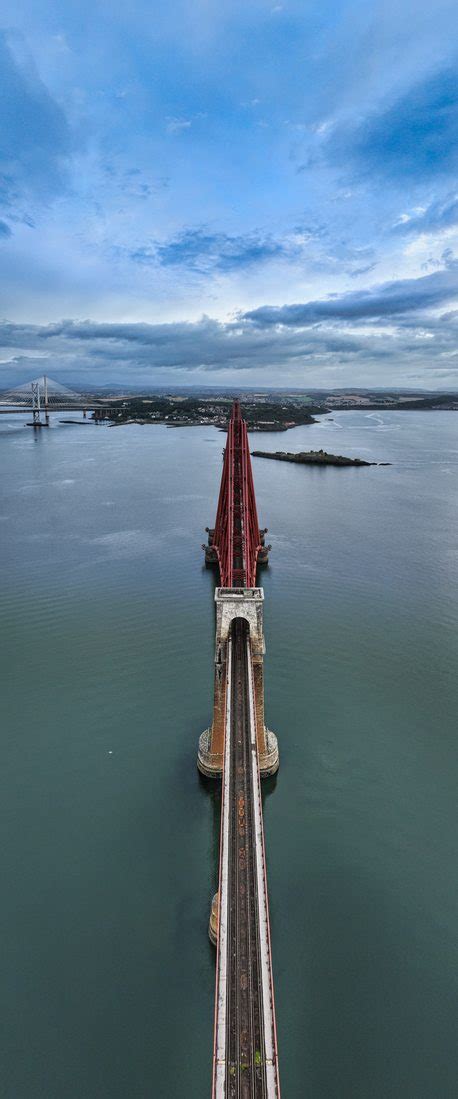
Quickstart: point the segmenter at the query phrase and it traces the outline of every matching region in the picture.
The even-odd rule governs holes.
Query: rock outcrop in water
[[[373,462],[369,462],[359,458],[351,458],[339,455],[330,454],[322,450],[314,451],[294,453],[278,451],[276,452],[252,451],[252,456],[300,464],[328,465],[337,466],[365,466],[376,465],[379,463]]]

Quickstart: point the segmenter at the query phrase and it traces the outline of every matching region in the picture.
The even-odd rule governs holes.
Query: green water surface
[[[217,883],[218,795],[195,771],[197,737],[211,717],[214,580],[202,563],[203,527],[214,522],[224,436],[212,428],[62,426],[35,434],[16,417],[3,417],[0,425],[2,576],[0,642],[2,652],[1,845],[1,1093],[8,1099],[202,1099],[210,1094],[215,956],[207,938],[208,908]],[[283,1099],[454,1099],[457,1094],[457,898],[458,416],[453,413],[346,413],[284,434],[254,437],[262,449],[324,449],[393,463],[386,468],[316,468],[253,460],[260,521],[272,542],[271,567],[262,574],[265,596],[267,719],[279,738],[282,768],[266,788],[265,817],[282,1090]]]

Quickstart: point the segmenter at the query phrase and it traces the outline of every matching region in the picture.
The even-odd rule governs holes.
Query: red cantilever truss
[[[256,571],[259,555],[263,548],[264,534],[259,528],[246,423],[242,418],[239,401],[235,401],[229,423],[215,527],[211,535],[211,545],[216,555],[220,573],[220,586],[225,587],[254,587],[256,583]]]

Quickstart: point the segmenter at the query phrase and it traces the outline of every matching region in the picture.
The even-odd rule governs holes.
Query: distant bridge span
[[[7,415],[32,413],[32,426],[38,428],[49,425],[49,416],[51,412],[76,411],[81,411],[85,413],[90,410],[110,412],[108,406],[95,398],[90,400],[44,375],[39,378],[10,390],[0,395],[0,414]]]
[[[51,412],[76,411],[89,411],[97,409],[109,411],[108,407],[99,405],[95,399],[93,402],[87,403],[57,404],[48,404],[48,414]],[[14,406],[0,407],[0,414],[7,415],[21,414],[23,415],[33,411],[32,407],[28,407],[26,405],[15,407]],[[42,405],[40,411],[44,414],[46,409]]]

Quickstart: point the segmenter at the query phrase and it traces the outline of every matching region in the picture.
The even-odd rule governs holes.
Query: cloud
[[[411,215],[403,215],[393,228],[393,233],[406,234],[431,234],[452,228],[458,225],[458,192],[453,192],[448,194],[443,198],[435,201],[426,208]]]
[[[423,79],[384,109],[373,111],[357,124],[342,125],[339,130],[333,130],[326,145],[328,156],[343,161],[348,159],[356,162],[362,171],[375,173],[398,181],[405,177],[423,179],[454,171],[458,164],[458,83],[456,71],[445,70]]]
[[[351,278],[356,278],[369,273],[375,269],[377,265],[377,262],[373,262],[373,263],[360,267],[349,270],[349,274]]]
[[[191,378],[200,371],[220,377],[297,378],[346,367],[348,380],[376,361],[381,365],[376,381],[382,385],[387,371],[408,370],[408,357],[431,370],[452,353],[451,320],[433,324],[431,310],[452,311],[449,296],[455,272],[449,246],[458,254],[450,229],[456,218],[456,91],[451,66],[456,50],[456,11],[451,0],[368,5],[325,2],[317,22],[299,0],[186,5],[179,0],[180,19],[172,5],[163,5],[153,23],[141,4],[121,18],[103,19],[94,7],[90,36],[78,35],[69,5],[61,5],[58,25],[48,26],[46,6],[25,23],[16,4],[8,3],[10,32],[0,36],[0,184],[6,205],[0,216],[14,236],[3,240],[2,299],[13,319],[32,317],[42,328],[14,328],[6,355],[17,378],[44,359],[51,374],[94,379]],[[121,327],[102,324],[122,316],[142,321],[165,317],[170,323]],[[211,303],[211,312],[230,321],[204,319],[187,324],[176,318],[195,317]],[[28,231],[23,222],[31,213],[40,230]],[[405,225],[390,229],[403,209],[407,211]],[[49,326],[63,315],[76,320]],[[101,323],[77,321],[88,314]]]
[[[71,150],[71,141],[69,127],[64,113],[40,79],[32,62],[16,61],[5,33],[0,31],[0,203],[14,212],[25,201],[46,200],[61,190],[64,182],[66,162]]]
[[[184,230],[164,243],[143,246],[132,251],[130,255],[135,262],[146,265],[159,264],[165,267],[184,267],[200,272],[215,271],[228,272],[249,267],[257,263],[276,258],[297,256],[300,250],[293,242],[281,241],[269,235],[265,236],[256,231],[244,235],[232,236],[222,232],[214,233],[202,228]]]
[[[280,256],[285,252],[284,244],[270,237],[263,237],[255,232],[246,235],[232,236],[222,233],[210,233],[200,229],[185,231],[167,243],[158,247],[157,254],[160,262],[166,266],[184,265],[198,268],[209,266],[224,271],[247,267],[255,263]]]
[[[0,219],[0,238],[7,238],[11,236],[11,229],[7,223]]]
[[[383,284],[368,290],[360,290],[340,295],[333,295],[326,299],[282,306],[264,306],[244,314],[244,318],[263,326],[275,325],[306,326],[325,321],[358,321],[380,319],[388,320],[410,312],[436,307],[458,295],[458,263],[452,262],[446,269],[415,279],[405,279]]]
[[[237,385],[237,379],[278,386],[284,384],[325,386],[329,384],[405,384],[413,370],[423,372],[424,380],[434,385],[436,375],[458,379],[458,359],[456,348],[458,312],[450,311],[448,316],[396,313],[401,292],[398,284],[397,296],[387,293],[384,300],[395,304],[390,327],[370,325],[367,310],[356,310],[356,298],[365,298],[359,293],[307,304],[312,310],[304,315],[307,305],[286,307],[276,311],[266,307],[225,322],[205,316],[196,322],[144,323],[107,323],[67,320],[44,326],[0,323],[0,344],[1,372],[4,388],[45,372],[74,386],[113,384],[153,386],[157,383],[211,383],[212,377]],[[445,286],[438,287],[436,274],[415,281],[430,286],[419,291],[416,300],[435,304],[449,296]]]
[[[179,133],[191,128],[192,124],[192,120],[188,119],[182,118],[169,117],[166,122],[166,129],[168,133],[175,134]]]
[[[198,322],[177,322],[166,324],[106,324],[87,321],[66,321],[47,326],[0,324],[0,348],[16,350],[14,369],[30,373],[35,368],[36,356],[40,356],[40,374],[43,370],[43,355],[49,359],[49,373],[79,369],[81,375],[91,374],[92,380],[103,374],[113,377],[124,371],[123,378],[134,380],[159,368],[168,372],[178,370],[189,375],[196,371],[256,371],[270,366],[285,369],[290,363],[303,362],[312,357],[317,360],[323,357],[339,355],[356,356],[361,350],[366,340],[345,333],[312,331],[305,337],[302,332],[265,332],[256,326],[242,321],[222,322],[203,316]],[[3,367],[8,372],[9,364],[4,360]]]

